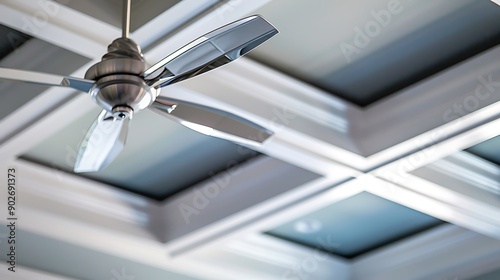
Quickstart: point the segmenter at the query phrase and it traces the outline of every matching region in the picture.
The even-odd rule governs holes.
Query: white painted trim
[[[500,166],[466,152],[459,152],[425,166],[424,169],[430,169],[455,179],[449,181],[449,184],[459,181],[488,192],[490,192],[496,195],[500,195]]]
[[[377,176],[396,183],[404,182],[406,174],[442,158],[449,156],[462,150],[492,138],[500,134],[500,119],[495,119],[482,125],[466,131],[460,134],[428,147],[419,150],[403,157],[371,172]],[[496,112],[500,109],[500,101],[474,114],[486,114],[488,117]],[[463,120],[459,119],[459,123]]]
[[[408,175],[404,185],[398,185],[388,182],[380,181],[371,185],[369,191],[377,195],[416,210],[454,224],[500,239],[500,219],[498,206],[500,203],[491,204],[491,199],[468,198],[466,194],[467,189],[459,187],[452,186],[445,187],[422,179],[416,176]]]

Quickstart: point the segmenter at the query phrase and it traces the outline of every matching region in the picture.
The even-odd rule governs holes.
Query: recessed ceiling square
[[[493,138],[471,147],[465,150],[465,151],[473,154],[500,166],[500,136],[497,136]]]
[[[366,106],[484,51],[500,43],[500,8],[490,1],[463,0],[453,1],[437,1],[385,0],[367,1],[357,0],[351,1],[329,0],[315,1],[314,5],[305,0],[290,1],[286,0],[273,0],[255,13],[263,15],[280,30],[280,34],[253,52],[249,56],[256,60],[325,90],[333,95],[344,99],[361,106]]]
[[[124,149],[112,163],[101,171],[93,173],[79,173],[79,175],[116,186],[123,189],[158,200],[162,200],[179,191],[212,177],[216,174],[254,157],[260,153],[224,140],[204,135],[186,128],[178,123],[169,120],[149,110],[144,110],[134,116],[129,128],[127,141]],[[96,104],[96,109],[52,135],[47,139],[21,156],[24,158],[60,170],[72,172],[79,145],[94,120],[100,112]]]
[[[299,244],[318,249],[346,258],[353,258],[373,250],[444,223],[440,220],[435,218],[388,200],[366,192],[363,192],[279,226],[267,232],[267,234]]]

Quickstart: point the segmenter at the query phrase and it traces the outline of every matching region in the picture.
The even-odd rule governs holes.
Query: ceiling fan
[[[202,36],[174,52],[147,69],[140,47],[129,36],[131,0],[124,0],[122,37],[115,40],[108,46],[108,51],[99,62],[88,69],[83,79],[68,76],[64,77],[50,74],[5,68],[0,68],[0,78],[54,86],[64,86],[88,93],[103,110],[88,131],[80,145],[74,168],[74,172],[96,172],[107,166],[124,149],[129,122],[138,111],[148,108],[185,126],[202,133],[240,143],[262,143],[274,133],[265,128],[231,113],[202,105],[174,99],[159,95],[161,88],[198,75],[221,66],[235,60],[277,34],[278,30],[263,18],[257,15],[247,17],[221,27]]]

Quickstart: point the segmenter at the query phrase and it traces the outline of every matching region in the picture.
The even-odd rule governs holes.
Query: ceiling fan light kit
[[[0,68],[0,78],[54,86],[63,86],[89,93],[91,97],[103,110],[88,131],[80,145],[74,168],[74,172],[92,172],[99,171],[113,161],[124,147],[128,130],[128,125],[134,114],[146,108],[150,109],[193,130],[209,135],[244,144],[259,144],[271,137],[273,133],[265,128],[231,113],[202,105],[169,98],[168,96],[159,95],[161,88],[198,75],[226,64],[240,57],[277,34],[279,32],[268,22],[257,14],[226,25],[204,35],[169,55],[148,69],[139,45],[129,38],[131,0],[124,0],[122,37],[115,40],[108,46],[108,51],[99,62],[88,69],[84,79],[72,77],[61,77],[56,75],[13,69]]]

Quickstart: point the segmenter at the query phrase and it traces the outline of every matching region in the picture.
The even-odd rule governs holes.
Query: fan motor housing
[[[104,109],[110,112],[117,106],[125,106],[129,107],[135,111],[141,110],[149,106],[156,98],[158,94],[158,90],[151,87],[145,83],[143,79],[137,76],[124,74],[117,75],[109,75],[99,79],[91,90],[90,94],[96,103]]]
[[[112,112],[114,108],[123,108],[128,107],[135,111],[141,110],[152,104],[160,91],[147,85],[141,75],[146,70],[146,65],[139,47],[134,41],[128,38],[119,38],[114,41],[108,47],[108,52],[103,57],[101,62],[94,64],[86,73],[84,78],[97,81],[94,86],[90,91],[91,96],[98,105],[107,111]]]

